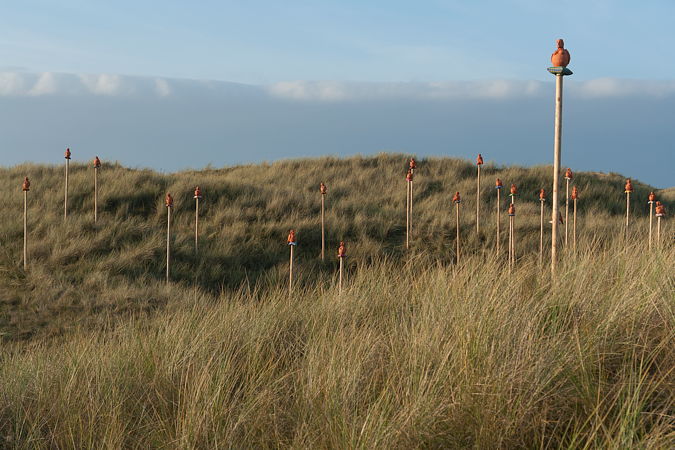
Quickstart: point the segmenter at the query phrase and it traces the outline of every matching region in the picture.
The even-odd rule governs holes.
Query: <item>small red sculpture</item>
[[[648,199],[648,203],[654,203],[656,201],[656,197],[653,191],[649,193]]]
[[[194,194],[194,198],[196,199],[200,199],[202,198],[202,194],[201,190],[199,186],[196,186],[195,189]]]
[[[25,178],[22,185],[22,189],[25,193],[26,192],[30,190],[30,182],[28,177],[25,177]]]
[[[458,192],[456,192],[453,197],[452,200],[454,203],[459,203],[461,202],[460,193]]]
[[[515,206],[512,202],[509,206],[508,211],[508,215],[511,216],[515,216]]]
[[[71,153],[68,147],[65,152],[65,159],[70,160],[71,158]]]
[[[101,162],[98,156],[96,156],[93,162],[93,167],[97,169],[101,167]]]
[[[539,196],[540,201],[545,201],[546,197],[545,191],[544,189],[540,189]]]
[[[287,239],[288,246],[289,245],[297,245],[296,237],[295,232],[292,228],[289,232]]]
[[[343,241],[341,241],[338,250],[338,255],[337,253],[338,258],[342,258],[346,257],[346,250],[345,245]]]
[[[416,168],[416,162],[414,158],[411,158],[409,164],[409,168],[413,170]]]
[[[409,182],[413,181],[413,174],[412,169],[409,169],[406,175],[406,180]]]
[[[170,193],[167,193],[165,199],[165,206],[168,208],[173,207],[173,198]]]
[[[503,185],[502,181],[498,178],[497,177],[495,184],[496,189],[502,189]]]
[[[563,39],[557,39],[557,47],[556,51],[552,54],[551,59],[552,65],[555,67],[566,67],[570,62],[571,57],[569,52],[564,47],[564,43]]]
[[[577,186],[574,186],[571,195],[571,199],[574,200],[578,199],[578,190]]]
[[[625,188],[625,193],[632,193],[633,191],[632,182],[631,184],[631,179],[627,179],[626,181]]]
[[[573,174],[570,168],[567,168],[564,177],[566,179],[571,179],[573,178]]]
[[[510,196],[515,196],[517,193],[517,188],[515,184],[512,184],[510,190]]]
[[[655,207],[656,215],[657,217],[661,217],[665,216],[665,206],[659,201],[657,201],[656,204],[656,209]]]
[[[479,153],[476,160],[476,164],[479,165],[483,165],[484,163],[483,159],[481,154]]]
[[[327,193],[327,189],[325,184],[322,181],[320,184],[320,191],[321,195],[325,195]]]

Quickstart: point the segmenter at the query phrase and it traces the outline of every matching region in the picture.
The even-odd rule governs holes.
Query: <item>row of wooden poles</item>
[[[577,235],[576,230],[578,190],[574,185],[570,196],[569,187],[574,175],[569,167],[565,172],[566,188],[565,219],[560,215],[558,220],[565,225],[564,244],[568,245],[569,200],[572,200],[573,215],[572,246],[576,252]],[[417,166],[415,159],[411,157],[406,175],[406,230],[405,247],[409,250],[413,221],[413,183],[415,170]],[[509,268],[514,266],[516,261],[515,210],[516,185],[512,183],[509,195],[511,197],[507,212],[509,219],[508,258]],[[649,249],[652,249],[652,233],[654,212],[656,212],[657,222],[656,242],[660,244],[661,218],[665,216],[665,206],[657,200],[652,191],[647,199],[650,206],[649,223]],[[171,211],[173,207],[173,196],[168,192],[165,197],[165,206],[167,210],[166,271],[166,282],[170,281],[171,243]],[[28,263],[27,238],[27,207],[30,184],[29,178],[25,177],[22,187],[24,195],[24,213],[23,268],[27,271]],[[503,187],[502,181],[497,177],[495,184],[497,201],[496,216],[496,252],[500,252],[501,232],[501,191]],[[476,233],[480,232],[481,167],[484,163],[481,153],[476,159],[477,171],[476,202]],[[325,261],[325,198],[327,194],[327,186],[322,181],[320,185],[321,205],[321,259]],[[451,200],[456,205],[456,262],[460,262],[460,210],[461,196],[457,191]],[[544,204],[546,200],[545,189],[539,191],[540,209],[540,226],[539,259],[543,263],[544,221]],[[297,244],[296,233],[290,229],[287,240],[290,250],[289,277],[289,291],[293,290],[293,272],[294,248]],[[196,253],[199,247],[199,202],[202,197],[201,189],[197,186],[194,191],[195,209],[195,228],[194,240]],[[94,177],[94,223],[98,218],[98,172],[101,167],[101,162],[97,155],[93,161]],[[66,149],[64,212],[64,220],[68,215],[68,188],[69,164],[71,157],[70,149]],[[341,241],[338,249],[339,269],[338,280],[339,292],[342,292],[343,278],[343,261],[346,256],[345,243]],[[633,192],[631,180],[627,179],[624,189],[626,196],[626,237],[628,232],[630,219],[630,196]]]

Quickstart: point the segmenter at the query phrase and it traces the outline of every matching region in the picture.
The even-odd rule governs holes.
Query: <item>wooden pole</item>
[[[626,218],[625,235],[626,239],[628,238],[629,228],[630,205],[630,192],[626,191]]]
[[[325,259],[325,194],[322,194],[321,197],[321,258],[323,262]]]
[[[483,163],[483,159],[481,154],[479,154],[476,161],[477,165],[477,179],[476,202],[476,231],[478,235],[480,232],[480,188],[481,186],[480,181],[481,167]]]
[[[25,272],[27,269],[27,256],[28,258],[27,251],[27,190],[24,190],[24,206],[23,229],[24,234],[23,245],[23,266]]]
[[[500,198],[500,194],[502,187],[502,182],[498,177],[496,181],[497,199],[497,205],[496,211],[497,209],[496,230],[496,252],[498,256],[500,249],[500,233],[501,213]]]
[[[343,274],[343,258],[339,258],[339,292],[340,296],[342,294]]]
[[[554,161],[553,176],[552,199],[552,226],[551,249],[551,268],[552,276],[555,275],[557,260],[558,217],[559,213],[559,208],[558,191],[560,170],[561,152],[562,118],[563,82],[563,73],[556,75],[556,91],[554,133]]]
[[[459,264],[460,260],[460,204],[461,200],[459,191],[458,193],[457,191],[453,197],[453,201],[456,205],[456,263]]]
[[[577,198],[574,198],[573,201],[573,252],[576,253],[577,231]]]
[[[650,201],[649,204],[650,211],[649,212],[649,243],[648,247],[650,251],[652,248],[652,238],[653,218],[653,201]]]
[[[97,206],[98,188],[98,184],[97,180],[98,176],[98,167],[94,167],[94,186],[95,190],[94,195],[94,221],[96,224],[97,220]]]
[[[539,255],[539,261],[540,265],[543,264],[543,244],[544,224],[544,208],[545,198],[541,198],[541,193],[540,195],[540,232]]]
[[[345,241],[341,241],[338,249],[339,269],[339,278],[338,282],[339,294],[340,296],[342,293],[343,279],[343,261],[346,256],[346,250],[344,242]]]
[[[406,249],[410,248],[409,247],[410,222],[410,183],[408,180],[406,183],[406,190],[407,188],[406,195]]]
[[[293,292],[292,291],[293,283],[293,259],[294,253],[293,248],[294,250],[294,245],[290,245],[290,255],[289,276],[289,293]]]
[[[66,158],[65,171],[65,186],[64,207],[64,219],[68,218],[67,217],[68,209],[68,196],[69,174],[69,162],[70,158]]]
[[[167,207],[167,235],[166,258],[166,282],[169,283],[170,271],[170,238],[171,216],[171,207]]]
[[[195,248],[195,252],[198,252],[198,240],[199,220],[199,197],[195,198]]]
[[[412,236],[413,220],[413,180],[411,176],[410,185],[410,233]]]
[[[565,211],[565,246],[567,249],[568,243],[568,230],[569,202],[569,183],[570,179],[566,177],[565,176],[566,186]]]
[[[511,241],[512,243],[512,254],[511,252],[512,258],[512,266],[515,266],[515,251],[516,253],[515,247],[516,249],[515,242],[516,237],[515,234],[515,216],[511,216],[512,239]]]
[[[657,248],[660,248],[661,246],[660,236],[661,224],[661,215],[657,216],[657,233],[656,244]]]

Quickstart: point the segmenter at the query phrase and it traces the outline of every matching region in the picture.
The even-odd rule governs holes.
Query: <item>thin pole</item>
[[[657,242],[656,244],[660,249],[661,245],[660,237],[661,223],[661,216],[658,216],[657,219]]]
[[[512,266],[515,266],[515,220],[515,216],[511,216],[511,221],[512,237],[511,241],[512,249],[511,255],[512,259]]]
[[[496,240],[496,250],[497,254],[499,254],[500,246],[500,224],[501,220],[500,199],[500,193],[501,189],[497,189],[497,219]]]
[[[412,234],[412,227],[413,219],[412,221],[413,213],[413,181],[411,178],[410,185],[410,234]]]
[[[565,246],[567,249],[568,243],[568,230],[569,202],[569,178],[566,178],[566,189],[565,210]]]
[[[97,196],[98,186],[97,179],[98,169],[96,166],[94,169],[94,185],[95,189],[94,196],[94,221],[96,224],[97,220]]]
[[[650,201],[649,206],[650,204],[649,221],[649,245],[648,247],[650,251],[652,247],[652,234],[653,214],[653,202]]]
[[[480,231],[480,180],[481,164],[477,165],[477,184],[476,207],[476,227],[477,235]]]
[[[197,197],[194,199],[196,200],[195,219],[195,251],[197,254],[198,250],[198,239],[199,219],[199,198]]]
[[[166,246],[167,244],[166,253],[166,280],[167,284],[169,283],[170,269],[170,237],[171,215],[171,207],[167,207],[167,241]]]
[[[626,223],[625,234],[626,240],[628,237],[629,222],[630,208],[630,192],[626,192]]]
[[[67,206],[68,202],[68,195],[69,173],[69,159],[66,159],[65,176],[65,187],[64,208],[64,219],[66,219],[68,210]]]
[[[563,75],[559,73],[556,77],[556,99],[555,112],[554,135],[554,163],[553,176],[552,199],[552,227],[551,250],[551,268],[552,276],[555,275],[557,259],[558,214],[559,215],[558,195],[559,175],[560,170],[561,150],[562,120],[563,81]]]
[[[513,268],[512,267],[513,259],[513,216],[509,216],[509,251],[508,255],[509,263],[509,269]]]
[[[459,264],[460,256],[460,206],[459,202],[456,202],[456,260],[457,264]]]
[[[293,281],[293,249],[294,245],[289,245],[290,249],[290,255],[289,276],[289,293],[293,292],[292,291]]]
[[[24,231],[23,248],[23,267],[25,272],[27,269],[27,191],[24,190],[24,214],[23,227]]]
[[[577,229],[576,225],[577,223],[577,201],[576,197],[573,201],[573,252],[576,253]]]
[[[325,259],[325,214],[324,210],[325,206],[325,194],[321,194],[321,258],[323,262]]]
[[[543,262],[543,245],[544,223],[544,202],[542,199],[540,202],[540,235],[539,254],[539,258],[540,266]]]
[[[341,256],[339,259],[339,292],[340,296],[342,292],[343,278],[343,259]]]
[[[410,183],[411,182],[407,181],[406,204],[406,249],[410,248],[409,247],[410,222]]]

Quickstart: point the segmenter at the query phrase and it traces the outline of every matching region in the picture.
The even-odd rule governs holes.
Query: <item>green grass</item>
[[[92,169],[71,165],[71,216],[63,225],[62,167],[22,166],[0,170],[1,207],[0,228],[0,328],[3,333],[0,374],[0,446],[21,448],[86,447],[268,447],[669,448],[675,440],[675,288],[672,237],[668,222],[663,223],[662,249],[646,252],[646,196],[651,188],[634,181],[634,229],[626,243],[622,238],[623,176],[579,173],[575,179],[581,190],[578,252],[563,248],[558,276],[551,281],[548,268],[538,266],[538,188],[549,188],[550,168],[485,167],[482,236],[474,235],[475,165],[452,159],[421,160],[415,181],[415,233],[412,252],[404,253],[405,157],[384,154],[376,158],[320,159],[166,175],[105,165],[101,175],[99,224],[92,224]],[[505,255],[494,257],[494,176],[519,185],[517,225],[519,258],[515,270],[508,272]],[[166,190],[175,195],[174,283],[164,284],[165,209],[162,202]],[[22,176],[30,175],[30,271],[21,270]],[[457,189],[462,193],[464,250],[460,265],[454,262],[454,218],[449,199]],[[298,230],[298,285],[292,297],[287,292],[288,250],[284,242],[289,227]],[[321,264],[318,183],[328,184],[328,259]],[[194,184],[203,187],[202,253],[193,255]],[[348,243],[347,291],[337,295],[335,250],[340,239]],[[671,211],[669,193],[657,192]]]

